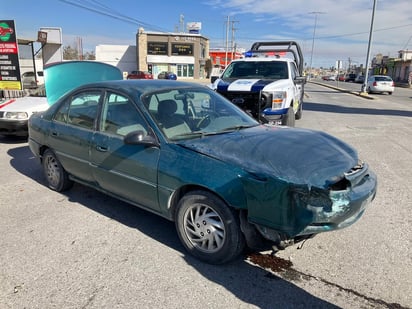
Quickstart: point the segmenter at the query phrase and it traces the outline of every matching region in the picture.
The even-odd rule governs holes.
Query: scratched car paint
[[[355,149],[339,139],[325,133],[305,129],[262,125],[208,87],[186,82],[154,80],[113,81],[82,84],[62,96],[45,112],[33,115],[29,122],[29,146],[33,153],[40,158],[49,188],[58,191],[68,190],[74,181],[84,184],[174,221],[180,240],[188,252],[203,261],[215,264],[228,262],[236,258],[247,248],[257,251],[271,248],[278,250],[323,232],[336,230],[349,226],[359,219],[376,194],[377,178],[366,162],[361,161]],[[52,67],[55,72],[68,70],[69,63]],[[57,83],[47,89],[58,91]]]

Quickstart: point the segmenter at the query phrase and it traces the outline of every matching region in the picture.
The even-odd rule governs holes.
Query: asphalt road
[[[411,162],[412,158],[412,91],[394,100],[392,96],[378,96],[371,100],[310,83],[307,87],[303,118],[296,122],[297,126],[329,132],[356,147],[360,155],[378,175],[379,183],[378,195],[359,222],[344,230],[321,234],[299,246],[292,246],[272,257],[266,252],[256,256],[242,258],[228,265],[214,266],[204,264],[186,254],[177,237],[173,223],[79,185],[63,195],[46,189],[39,163],[32,156],[25,140],[0,137],[0,168],[1,172],[0,207],[0,308],[238,308],[412,308],[412,218]]]

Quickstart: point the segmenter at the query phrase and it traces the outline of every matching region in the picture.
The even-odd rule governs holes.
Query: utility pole
[[[373,31],[374,22],[374,18],[376,7],[376,0],[374,0],[373,8],[372,13],[370,28],[369,40],[368,44],[368,48],[366,62],[366,69],[365,74],[364,81],[361,88],[361,92],[364,93],[366,92],[367,83],[369,67],[369,62],[371,45],[372,41]]]
[[[310,60],[309,75],[309,79],[311,78],[312,70],[312,64],[314,49],[315,36],[317,24],[317,18],[318,14],[326,14],[325,12],[315,11],[311,12],[308,14],[313,14],[315,15],[315,19],[313,33],[312,42],[311,55]]]
[[[229,16],[227,16],[226,31],[226,36],[225,53],[225,69],[226,67],[228,63],[227,64],[228,50],[228,44],[229,28]]]
[[[235,45],[236,47],[235,38],[235,31],[237,30],[234,26],[235,23],[239,21],[233,21],[231,22],[232,26],[231,43],[231,60],[235,59],[234,58],[234,54],[236,53],[236,49]]]

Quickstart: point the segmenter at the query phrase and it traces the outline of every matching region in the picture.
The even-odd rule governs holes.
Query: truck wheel
[[[302,104],[303,105],[301,101],[298,108],[298,109],[295,115],[295,119],[298,120],[302,118],[302,112],[303,108]]]
[[[295,116],[293,108],[293,106],[290,106],[288,111],[286,115],[282,118],[282,125],[288,126],[290,127],[294,127],[295,125]]]

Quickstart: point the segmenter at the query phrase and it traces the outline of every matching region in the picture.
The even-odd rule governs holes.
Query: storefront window
[[[177,67],[177,76],[180,77],[194,77],[194,65],[192,64],[178,64]]]

